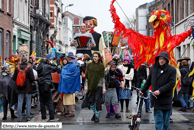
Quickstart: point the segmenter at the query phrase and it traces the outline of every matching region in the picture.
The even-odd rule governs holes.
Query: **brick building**
[[[179,34],[185,31],[185,23],[189,18],[194,17],[194,0],[165,0],[167,1],[163,1],[163,8],[171,13],[173,24],[173,33],[171,34],[175,35]],[[182,57],[190,57],[192,62],[193,60],[194,62],[194,50],[193,46],[194,42],[187,38],[187,39],[178,46],[176,47],[174,51],[175,51],[175,57],[177,60]]]
[[[5,58],[6,57],[10,57],[8,56],[12,55],[12,48],[13,44],[12,46],[13,36],[13,0],[0,0],[0,55],[2,58],[2,62]]]
[[[83,17],[76,15],[68,11],[67,10],[64,14],[64,16],[66,16],[70,17],[73,21],[73,35],[75,35],[75,33],[79,33],[80,32],[79,28],[81,23],[83,23]]]
[[[52,24],[50,26],[50,38],[53,43],[54,43],[55,47],[58,51],[62,51],[63,52],[65,47],[63,43],[62,42],[62,37],[63,33],[61,32],[63,32],[62,28],[63,29],[62,21],[63,5],[62,0],[50,0],[50,21]]]

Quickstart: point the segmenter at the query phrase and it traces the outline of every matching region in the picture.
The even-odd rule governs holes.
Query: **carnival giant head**
[[[165,10],[158,10],[160,11],[156,10],[158,11],[153,11],[151,17],[149,18],[149,22],[152,23],[154,29],[161,27],[164,27],[164,25],[169,26],[170,20],[171,22],[172,17],[171,17],[169,12]]]
[[[84,16],[83,23],[87,24],[86,25],[87,29],[87,31],[90,31],[94,29],[95,26],[96,28],[97,24],[97,19],[94,17],[90,16],[86,16],[85,18]]]

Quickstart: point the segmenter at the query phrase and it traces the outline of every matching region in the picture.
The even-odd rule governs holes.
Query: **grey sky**
[[[110,4],[112,0],[62,0],[64,5],[64,7],[69,4],[74,4],[74,6],[70,7],[68,7],[65,9],[75,14],[83,17],[88,16],[92,16],[96,17],[98,22],[98,26],[95,29],[96,32],[102,33],[102,31],[113,31],[113,27],[114,27],[109,9],[110,9]],[[135,10],[138,6],[147,2],[150,2],[154,0],[117,0],[120,5],[128,16],[128,17],[132,17],[135,13]],[[126,19],[124,15],[121,10],[115,2],[114,6],[115,5],[117,13],[121,19],[121,22],[124,22]]]

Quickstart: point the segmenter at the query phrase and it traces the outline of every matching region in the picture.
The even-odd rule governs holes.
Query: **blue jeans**
[[[182,108],[187,108],[188,104],[188,93],[183,93],[179,91],[178,96],[178,98],[182,106]],[[182,95],[183,95],[183,96],[182,97]]]
[[[172,109],[168,110],[155,110],[154,108],[154,112],[155,126],[156,130],[169,130],[170,117],[172,112]]]
[[[18,108],[17,106],[18,114],[18,120],[22,120],[22,108],[24,97],[26,97],[26,107],[27,105],[26,110],[26,118],[28,119],[32,118],[30,117],[31,105],[31,94],[18,94]]]
[[[145,105],[145,107],[146,111],[150,111],[149,105],[150,103],[150,99],[148,98],[149,99],[144,99]],[[147,97],[149,92],[150,91],[148,91],[144,93],[144,97]]]

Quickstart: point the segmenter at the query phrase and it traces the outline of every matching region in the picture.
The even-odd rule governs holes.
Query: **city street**
[[[99,116],[100,122],[97,124],[91,121],[91,116],[92,118],[93,114],[92,110],[85,109],[81,109],[81,105],[82,101],[80,100],[77,102],[76,107],[76,117],[67,117],[56,115],[57,118],[59,118],[59,122],[62,122],[63,128],[63,129],[68,130],[77,130],[75,129],[84,130],[92,130],[90,129],[97,130],[99,129],[104,130],[129,130],[128,126],[131,120],[126,118],[126,117],[136,112],[136,93],[137,92],[133,91],[133,95],[131,100],[130,103],[130,112],[128,113],[124,113],[126,112],[121,113],[122,118],[120,119],[115,119],[113,114],[110,118],[105,118],[106,114],[105,104],[104,106],[103,104],[103,110],[101,111],[100,112]],[[172,115],[173,122],[170,123],[170,130],[192,130],[194,126],[194,120],[193,115],[194,117],[194,112],[190,110],[186,112],[180,112],[178,111],[179,107],[175,107],[174,109],[173,107],[173,117]],[[145,113],[144,106],[143,107],[143,112],[142,119],[140,127],[141,130],[155,130],[154,123],[153,113]],[[40,113],[35,107],[31,110],[33,114],[34,114],[31,121],[29,122],[42,122]],[[17,122],[17,119],[12,120],[10,116],[10,113],[8,111],[8,118],[5,122]],[[26,122],[26,119],[24,115],[22,122]],[[0,117],[2,118],[4,113],[0,113]],[[17,111],[16,114],[17,116]]]

